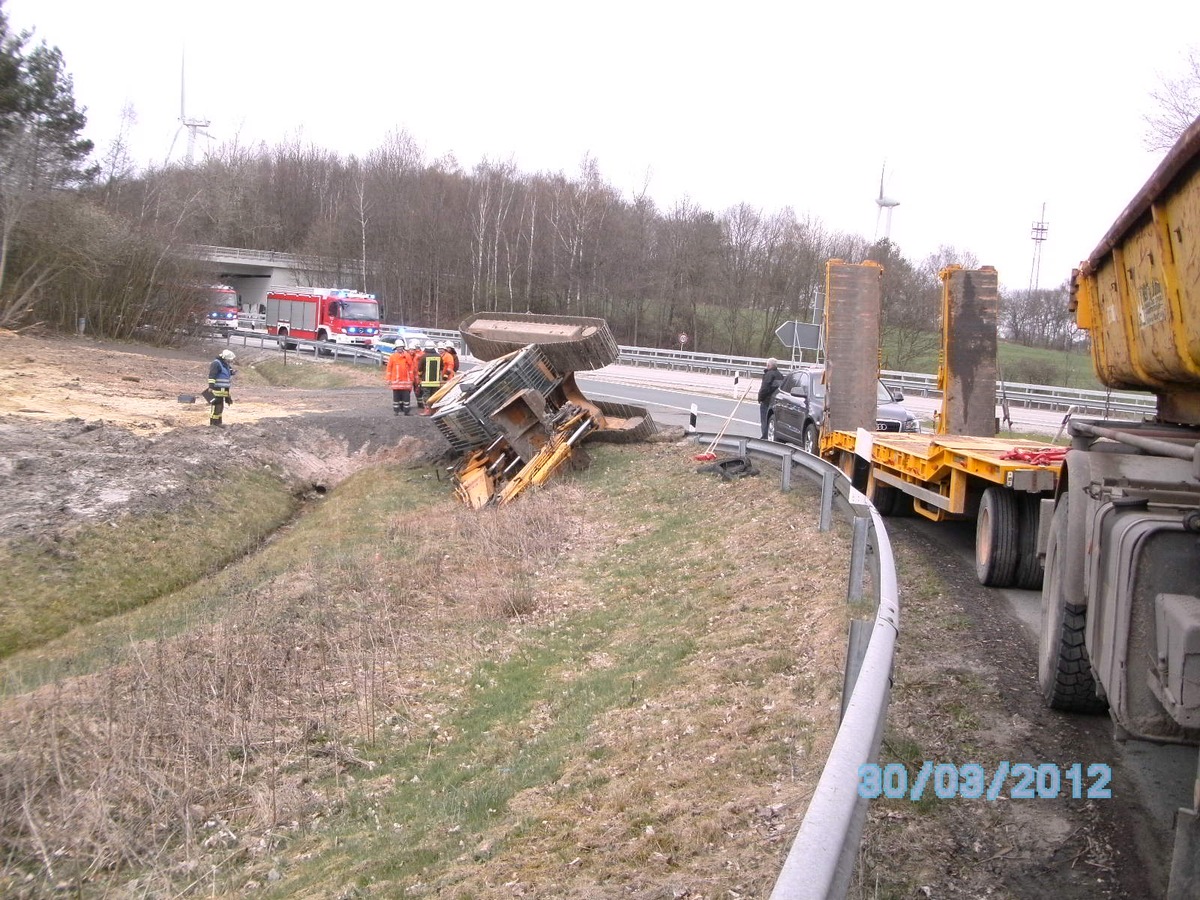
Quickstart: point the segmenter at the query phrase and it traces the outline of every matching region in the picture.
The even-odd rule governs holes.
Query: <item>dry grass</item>
[[[29,897],[67,888],[85,896],[233,894],[252,884],[287,896],[571,896],[755,897],[768,891],[814,786],[835,728],[845,630],[846,537],[816,533],[815,501],[802,490],[781,496],[773,475],[727,483],[695,473],[689,444],[601,449],[591,473],[558,482],[510,507],[477,513],[462,509],[425,473],[392,466],[351,478],[312,514],[222,581],[224,614],[130,646],[117,664],[86,677],[63,679],[4,702],[0,754],[0,893]],[[270,566],[270,557],[307,562]]]

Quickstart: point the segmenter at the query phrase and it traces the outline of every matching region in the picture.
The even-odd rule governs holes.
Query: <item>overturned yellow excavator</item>
[[[452,471],[457,497],[472,508],[506,504],[530,486],[544,484],[563,464],[586,465],[586,455],[579,446],[585,439],[627,442],[643,440],[657,430],[647,410],[638,406],[588,400],[580,391],[574,379],[575,370],[600,368],[616,361],[619,350],[605,320],[596,318],[495,313],[480,313],[465,320],[459,325],[468,351],[484,364],[456,376],[429,399],[433,421],[450,445],[464,455]]]

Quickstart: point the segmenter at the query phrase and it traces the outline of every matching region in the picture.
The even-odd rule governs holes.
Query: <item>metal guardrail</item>
[[[295,350],[281,350],[285,353],[311,353],[315,359],[324,354],[330,356],[335,360],[348,360],[355,363],[369,363],[373,365],[380,365],[382,357],[378,352],[367,348],[338,344],[330,342],[313,341],[289,337],[288,342],[297,345]],[[238,338],[242,347],[250,346],[249,341],[253,339],[260,342],[260,346],[266,344],[278,344],[278,338],[261,331],[237,329],[223,335],[227,344],[234,344]]]
[[[849,515],[853,530],[848,600],[861,601],[866,557],[872,560],[870,601],[875,602],[876,612],[863,653],[855,653],[863,645],[852,626],[847,659],[842,720],[816,789],[770,896],[771,900],[842,900],[848,893],[866,819],[868,801],[858,795],[859,767],[877,761],[884,731],[899,624],[898,586],[890,541],[880,515],[838,468],[825,460],[784,445],[759,439],[723,437],[711,445],[743,455],[750,453],[778,458],[781,462],[781,490],[789,491],[793,469],[821,485],[820,529],[830,529],[835,496],[844,501],[843,513]],[[697,435],[697,442],[714,441],[711,435]]]

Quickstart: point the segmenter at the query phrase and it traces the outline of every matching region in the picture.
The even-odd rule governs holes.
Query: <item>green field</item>
[[[998,359],[1001,379],[1009,382],[1047,385],[1080,389],[1103,390],[1104,386],[1096,378],[1090,354],[1086,349],[1067,351],[1031,347],[1001,341],[998,345]],[[921,356],[902,370],[923,373],[936,374],[938,366],[938,359],[936,350]],[[889,335],[884,334],[884,369],[897,368],[889,364]]]

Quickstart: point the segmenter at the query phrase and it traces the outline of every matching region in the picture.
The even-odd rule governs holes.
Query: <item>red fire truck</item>
[[[277,337],[282,347],[295,350],[297,339],[369,347],[380,333],[379,307],[374,295],[343,289],[299,287],[269,289],[266,298],[266,325],[269,334]]]
[[[204,304],[201,321],[204,326],[219,331],[227,332],[236,329],[238,325],[238,293],[233,287],[222,284],[215,284],[203,288]]]

